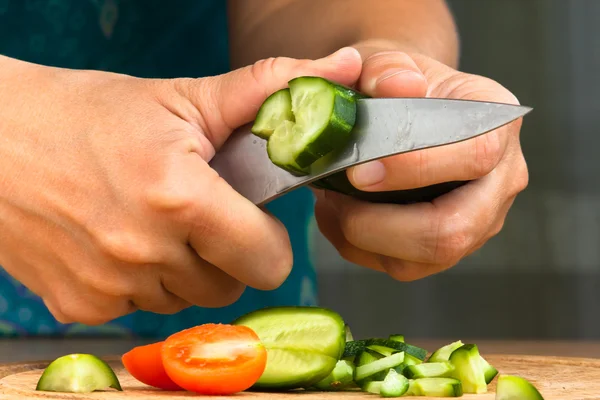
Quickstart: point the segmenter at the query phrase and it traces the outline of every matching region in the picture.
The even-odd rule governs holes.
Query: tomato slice
[[[174,391],[182,390],[182,388],[170,379],[163,366],[161,352],[162,347],[164,342],[160,342],[152,344],[136,347],[122,356],[122,362],[127,371],[135,378],[144,384],[165,390]]]
[[[162,357],[164,368],[171,379],[184,389],[201,394],[218,395],[233,394],[250,388],[260,377],[265,370],[267,359],[267,353],[257,334],[251,329],[245,326],[238,326],[211,323],[202,325],[173,334],[165,342],[162,349]]]

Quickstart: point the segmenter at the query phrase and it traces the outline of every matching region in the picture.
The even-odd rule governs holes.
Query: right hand
[[[102,72],[65,70],[30,64],[0,57],[0,218],[0,263],[12,276],[42,298],[53,316],[62,323],[79,322],[95,326],[139,309],[159,313],[174,313],[191,305],[220,308],[237,300],[247,285],[264,291],[276,288],[285,280],[292,266],[292,254],[285,226],[236,192],[207,164],[233,129],[251,121],[267,95],[286,86],[289,79],[303,75],[319,75],[351,86],[360,75],[361,59],[355,50],[345,49],[328,58],[315,61],[282,58],[266,60],[221,76],[193,79],[153,80]]]

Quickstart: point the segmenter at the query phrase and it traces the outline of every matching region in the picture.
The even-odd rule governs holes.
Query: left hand
[[[407,205],[371,204],[332,192],[317,191],[316,217],[320,230],[346,260],[366,267],[385,272],[400,281],[416,280],[447,269],[478,249],[501,230],[508,212],[517,194],[525,189],[528,183],[528,171],[519,140],[521,123],[520,119],[494,131],[470,140],[451,145],[408,153],[357,166],[346,171],[352,184],[363,191],[383,191],[416,188],[449,181],[473,180],[467,184],[430,202]],[[462,73],[428,57],[394,51],[376,53],[365,59],[358,86],[359,90],[373,97],[431,97],[476,100],[518,104],[516,97],[497,82],[484,77]]]

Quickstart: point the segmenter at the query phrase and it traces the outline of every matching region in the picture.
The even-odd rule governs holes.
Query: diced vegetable
[[[332,372],[325,378],[314,385],[317,389],[328,391],[326,390],[342,390],[354,385],[353,377],[354,377],[355,366],[352,362],[345,360],[339,360]]]
[[[451,354],[455,350],[464,345],[464,343],[459,340],[444,346],[434,351],[428,360],[428,362],[435,362],[448,361]]]
[[[447,397],[462,397],[463,393],[463,388],[460,380],[452,378],[422,378],[414,380],[410,380],[409,394],[413,396]]]
[[[484,374],[485,378],[486,384],[488,384],[497,376],[498,372],[496,368],[495,368],[491,365],[481,356],[480,355],[480,360]]]
[[[363,386],[363,391],[374,394],[380,394],[381,388],[383,381],[371,381],[367,383]]]
[[[368,347],[373,345],[391,348],[399,352],[403,352],[423,361],[427,354],[426,350],[403,342],[393,341],[394,340],[373,338],[374,339],[358,340],[346,343],[346,345],[343,356],[345,357],[358,354],[363,351]]]
[[[403,395],[408,391],[409,385],[409,381],[406,377],[402,375],[397,373],[394,369],[390,369],[383,382],[380,389],[380,394],[384,397],[399,397]]]
[[[465,344],[452,352],[449,359],[454,368],[453,377],[459,380],[462,384],[462,388],[465,393],[481,394],[487,392],[487,385],[485,380],[485,376],[480,359],[478,348],[475,344]]]
[[[292,102],[289,88],[284,88],[273,93],[263,103],[258,112],[251,131],[255,135],[264,139],[268,139],[273,133],[277,127],[281,125],[285,121],[294,122],[294,115],[292,111]]]
[[[404,353],[400,352],[387,357],[382,358],[366,364],[361,365],[356,367],[354,378],[356,382],[360,384],[360,381],[371,376],[372,375],[382,371],[386,371],[399,365],[403,362],[404,358]]]
[[[135,378],[144,384],[165,390],[175,391],[183,389],[174,382],[167,374],[163,366],[161,351],[164,342],[157,343],[136,347],[122,356],[122,362],[127,371]]]
[[[529,381],[522,377],[511,375],[500,375],[498,379],[495,400],[543,400],[541,393]]]
[[[432,363],[423,363],[416,365],[409,365],[404,369],[403,374],[408,378],[413,379],[433,377],[450,377],[454,369],[453,365],[449,362],[445,361],[444,362]]]
[[[398,334],[394,334],[389,336],[389,340],[390,340],[401,342],[405,342],[405,340],[404,335]]]
[[[95,356],[90,354],[70,354],[58,358],[48,365],[44,371],[37,384],[36,391],[76,393],[89,393],[100,390],[104,390],[111,388],[122,391],[120,383],[112,368],[107,363]]]

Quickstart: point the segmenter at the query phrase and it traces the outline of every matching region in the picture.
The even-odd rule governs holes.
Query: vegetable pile
[[[272,307],[251,312],[228,324],[205,324],[173,334],[164,341],[134,348],[122,356],[123,365],[132,376],[144,384],[168,391],[184,390],[206,395],[226,395],[248,390],[289,391],[294,390],[327,391],[360,391],[381,397],[431,396],[438,397],[461,397],[464,393],[477,394],[487,393],[489,384],[497,377],[496,400],[544,400],[538,390],[523,377],[502,375],[479,354],[477,345],[455,341],[436,350],[428,358],[426,350],[406,342],[403,335],[395,334],[382,338],[354,339],[349,327],[338,313],[327,309],[315,307]],[[37,389],[43,391],[88,392],[110,388],[122,390],[116,375],[106,363],[91,355],[71,355],[59,358],[48,366],[39,381]]]

